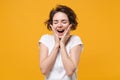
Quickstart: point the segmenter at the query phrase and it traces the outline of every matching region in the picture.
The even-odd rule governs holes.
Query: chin
[[[61,36],[57,36],[61,39],[63,37]]]
[[[60,40],[62,37],[63,36],[59,36]]]

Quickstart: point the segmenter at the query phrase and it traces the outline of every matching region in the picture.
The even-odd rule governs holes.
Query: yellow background
[[[0,58],[0,80],[43,80],[43,76],[40,71],[39,66],[39,62],[38,41],[40,37],[40,36],[46,33],[52,33],[50,32],[49,32],[44,24],[44,21],[49,18],[48,17],[49,11],[58,4],[64,4],[71,7],[76,13],[78,17],[79,24],[77,29],[76,31],[72,31],[72,34],[76,34],[80,36],[81,37],[84,44],[84,50],[81,56],[78,73],[79,80],[120,80],[120,41],[119,36],[120,32],[120,2],[116,0],[0,0]]]

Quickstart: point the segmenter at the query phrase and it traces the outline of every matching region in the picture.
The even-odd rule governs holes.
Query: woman
[[[72,9],[66,6],[62,5],[58,5],[55,9],[51,10],[49,17],[49,19],[45,22],[47,25],[47,27],[48,29],[53,31],[53,35],[47,34],[43,35],[39,41],[40,49],[40,68],[42,73],[46,76],[46,80],[77,80],[76,74],[76,70],[79,62],[80,54],[82,50],[82,43],[81,38],[75,35],[70,35],[70,30],[75,30],[77,26],[76,15]]]

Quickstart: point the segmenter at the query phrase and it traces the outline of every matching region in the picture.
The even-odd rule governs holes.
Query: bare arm
[[[60,46],[59,41],[59,39],[57,35],[55,33],[54,36],[55,43],[54,47],[51,52],[49,56],[48,55],[48,47],[41,43],[40,46],[40,67],[43,74],[47,75],[51,70],[55,62],[58,52]],[[50,25],[53,30],[54,34],[55,32],[55,31],[52,25]]]
[[[66,72],[68,76],[72,76],[72,75],[75,71],[78,65],[81,51],[82,51],[82,45],[78,45],[72,48],[70,52],[70,56],[68,55],[66,49],[65,50],[65,46],[63,43],[61,46],[61,51],[63,64],[65,68]]]
[[[55,62],[56,58],[59,48],[59,46],[55,45],[52,51],[51,52],[51,53],[48,57],[48,49],[44,44],[40,43],[40,67],[43,74],[47,75],[49,73],[53,66]]]

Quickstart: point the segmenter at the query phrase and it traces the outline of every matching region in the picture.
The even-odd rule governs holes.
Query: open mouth
[[[58,33],[63,33],[65,31],[63,30],[57,30]]]

